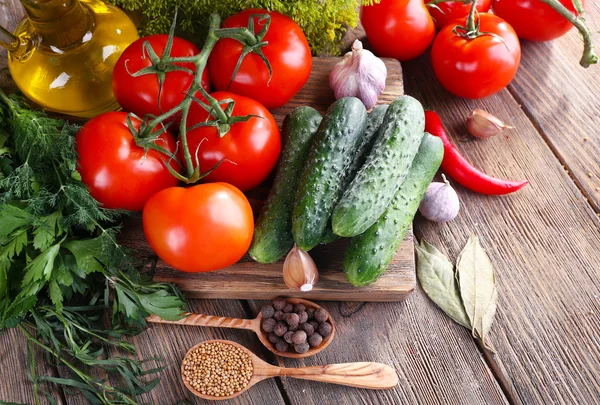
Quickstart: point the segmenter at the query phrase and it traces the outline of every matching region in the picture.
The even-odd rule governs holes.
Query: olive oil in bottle
[[[116,7],[97,0],[21,0],[26,11],[27,15],[17,27],[13,36],[1,28],[0,33],[0,43],[9,49],[9,68],[13,79],[21,91],[31,100],[45,109],[55,112],[79,117],[90,118],[104,112],[117,109],[118,105],[112,93],[112,75],[114,66],[120,55],[128,45],[138,38],[136,27],[125,13]]]

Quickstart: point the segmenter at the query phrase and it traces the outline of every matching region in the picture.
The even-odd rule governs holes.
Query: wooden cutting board
[[[404,299],[414,290],[416,281],[412,230],[409,230],[403,242],[400,246],[386,273],[375,283],[366,287],[357,288],[348,283],[341,267],[347,241],[341,240],[326,246],[319,246],[310,252],[319,269],[320,280],[311,292],[301,292],[288,289],[283,282],[282,273],[282,261],[266,265],[255,262],[247,255],[234,265],[218,271],[207,273],[185,273],[174,270],[158,259],[155,263],[154,280],[176,283],[188,297],[226,299],[269,299],[279,296],[291,296],[319,300],[362,301],[399,301]],[[286,114],[299,105],[309,105],[324,113],[334,100],[333,93],[329,86],[328,78],[332,67],[341,58],[313,58],[313,68],[310,77],[304,88],[285,106],[272,112],[280,127]],[[141,258],[156,258],[145,239],[139,216],[128,219],[120,238],[122,243],[134,249]],[[402,77],[400,64],[394,60],[385,60],[388,71],[386,90],[379,98],[379,103],[388,104],[403,93]],[[256,216],[269,191],[267,184],[247,194]]]

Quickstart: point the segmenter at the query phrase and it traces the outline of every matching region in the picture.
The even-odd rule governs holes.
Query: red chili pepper
[[[480,171],[471,165],[460,153],[451,142],[448,137],[438,114],[432,111],[426,111],[425,116],[425,131],[442,139],[444,146],[444,156],[441,166],[442,170],[460,184],[467,188],[479,193],[491,195],[502,195],[511,193],[520,189],[528,184],[528,180],[520,181],[513,181],[500,179],[489,176]]]

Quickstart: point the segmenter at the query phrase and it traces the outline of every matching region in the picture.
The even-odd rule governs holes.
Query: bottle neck
[[[21,0],[26,12],[30,23],[35,33],[40,36],[44,45],[61,49],[85,42],[88,33],[91,32],[93,25],[93,17],[90,11],[77,0]]]

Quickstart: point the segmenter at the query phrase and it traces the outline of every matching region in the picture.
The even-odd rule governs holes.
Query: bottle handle
[[[17,50],[20,46],[20,42],[19,38],[14,35],[6,29],[0,25],[0,46],[6,48],[9,52],[13,52]]]

